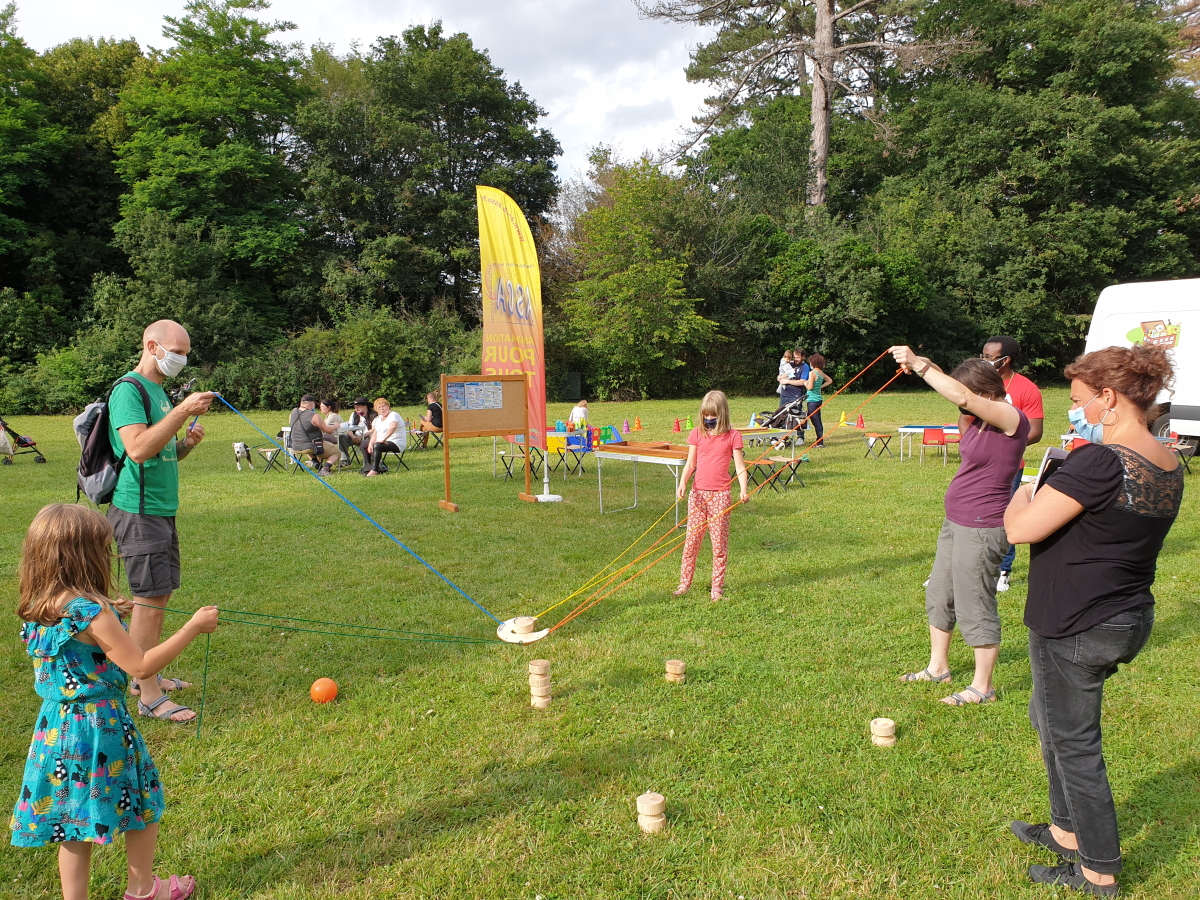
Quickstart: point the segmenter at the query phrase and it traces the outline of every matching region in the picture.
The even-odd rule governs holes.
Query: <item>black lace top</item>
[[[1025,624],[1045,638],[1063,638],[1082,632],[1127,609],[1154,602],[1151,587],[1154,581],[1157,557],[1180,508],[1183,492],[1183,471],[1181,465],[1167,472],[1135,452],[1119,445],[1087,445],[1072,452],[1061,468],[1046,482],[1081,504],[1085,511],[1040,543],[1032,545]]]

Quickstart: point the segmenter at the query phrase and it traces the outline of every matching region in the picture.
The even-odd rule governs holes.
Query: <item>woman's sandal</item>
[[[967,686],[963,692],[954,693],[948,697],[944,698],[941,702],[954,706],[959,707],[967,705],[988,703],[996,701],[996,694],[994,689],[985,694],[979,691],[972,686]],[[975,695],[978,699],[970,699],[965,695],[968,691]]]
[[[166,883],[169,890],[167,900],[185,900],[193,894],[196,888],[196,882],[194,876],[185,876],[171,875]],[[124,900],[156,900],[164,883],[157,876],[153,876],[151,892],[147,895],[139,896],[127,891],[124,895]]]
[[[193,685],[189,682],[186,682],[181,679],[159,675],[157,678],[157,682],[160,688],[165,692],[184,689]],[[136,679],[131,679],[129,691],[132,695],[137,696],[141,694],[141,688]]]
[[[898,681],[903,683],[908,682],[922,682],[949,683],[952,679],[952,674],[949,670],[941,675],[936,676],[931,673],[928,667],[919,672],[909,673],[899,676]]]
[[[170,721],[176,724],[185,724],[194,721],[195,716],[184,720],[177,720],[170,718],[181,711],[192,711],[189,707],[176,704],[174,708],[160,713],[155,711],[165,702],[171,702],[169,696],[165,693],[156,700],[149,704],[145,704],[139,699],[137,703],[137,708],[139,715],[166,721]]]

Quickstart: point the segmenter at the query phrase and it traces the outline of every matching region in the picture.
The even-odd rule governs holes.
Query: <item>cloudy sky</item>
[[[631,0],[319,0],[275,0],[266,17],[291,21],[298,26],[289,37],[309,45],[321,40],[344,52],[355,40],[366,48],[379,35],[398,35],[411,24],[442,19],[448,32],[464,31],[505,71],[508,81],[517,81],[549,113],[543,121],[564,146],[559,168],[564,177],[586,169],[587,149],[601,142],[615,146],[622,156],[631,157],[675,141],[702,103],[705,87],[687,84],[683,74],[689,47],[706,36],[694,27],[641,20]],[[135,38],[142,46],[165,47],[167,43],[161,34],[162,16],[180,14],[185,0],[18,0],[17,32],[35,49],[41,50],[76,36]]]

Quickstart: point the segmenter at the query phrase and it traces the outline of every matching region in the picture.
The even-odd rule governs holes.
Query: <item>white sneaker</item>
[[[1010,589],[1010,572],[1001,572],[996,588],[997,592],[1004,592]]]

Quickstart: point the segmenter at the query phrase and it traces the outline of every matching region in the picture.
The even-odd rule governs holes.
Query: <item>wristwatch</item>
[[[931,367],[932,363],[928,361],[925,366],[920,370],[915,372],[918,376],[924,378],[926,374]]]

